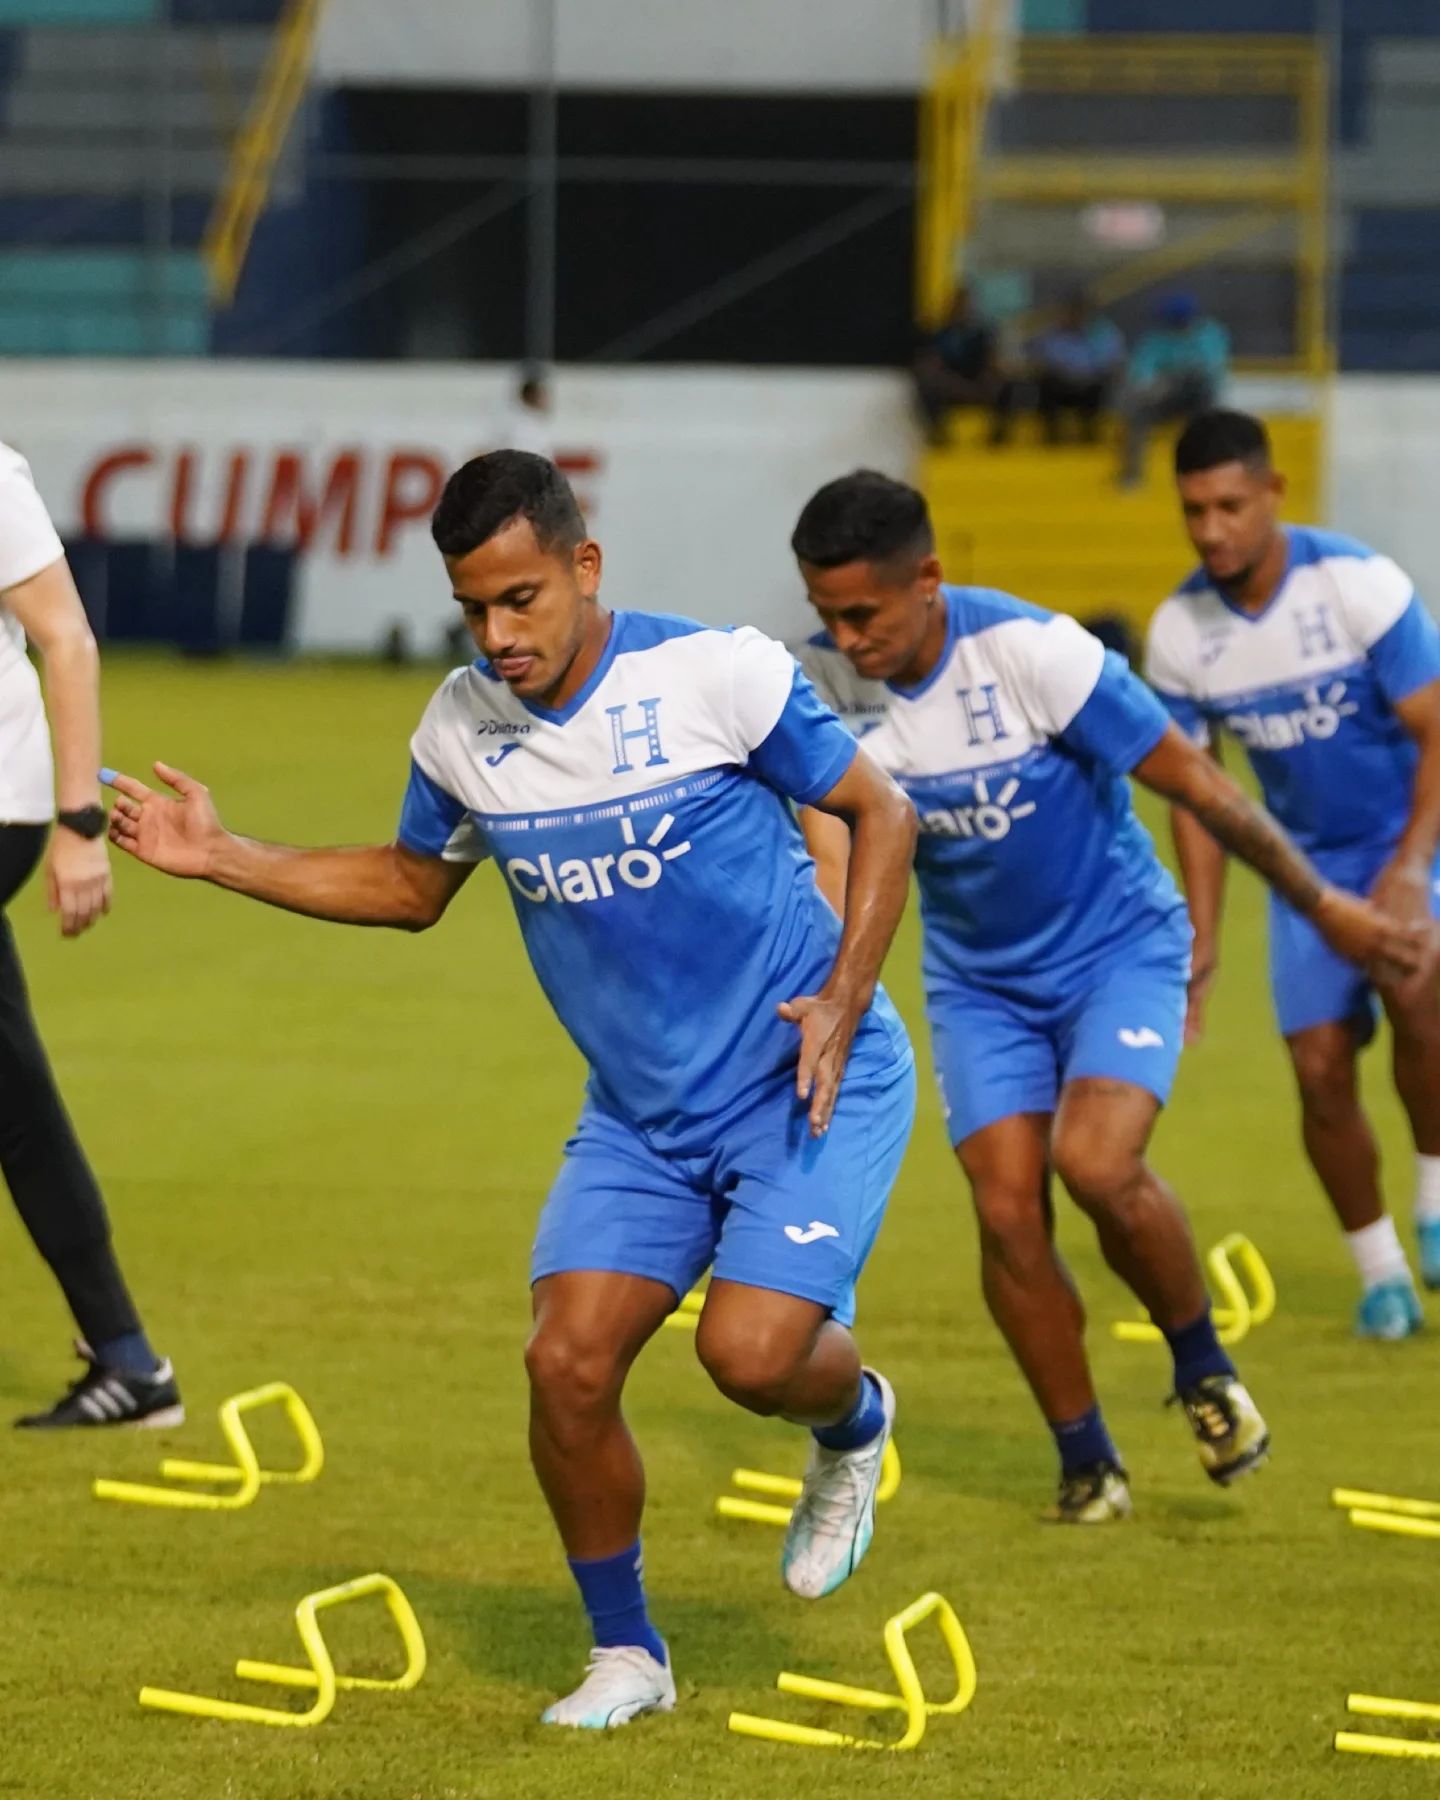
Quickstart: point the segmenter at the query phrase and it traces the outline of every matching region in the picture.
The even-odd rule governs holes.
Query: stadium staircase
[[[228,166],[230,146],[268,53],[281,0],[170,0],[163,23],[160,0],[0,0],[0,354],[128,356],[204,353],[210,346],[210,306],[201,238]]]
[[[1191,568],[1168,469],[1172,437],[1157,436],[1143,485],[1125,493],[1115,487],[1116,450],[1110,445],[1053,447],[1022,439],[998,450],[983,444],[977,419],[967,418],[959,426],[950,445],[926,454],[920,476],[935,521],[938,548],[949,580],[1003,589],[1086,620],[1120,615],[1138,634],[1158,603]],[[1321,426],[1313,417],[1275,417],[1268,420],[1278,465],[1290,477],[1286,515],[1298,521],[1322,517]]]
[[[1161,0],[1023,0],[1039,25],[1053,9],[1053,28],[1102,35],[1202,30],[1225,34],[1339,31],[1341,52],[1336,95],[1338,149],[1334,159],[1334,182],[1342,224],[1339,305],[1339,365],[1346,370],[1415,372],[1440,370],[1440,333],[1432,300],[1440,277],[1440,168],[1434,154],[1434,123],[1440,108],[1440,5],[1434,0],[1353,0],[1341,7],[1321,0],[1210,0],[1200,12]]]

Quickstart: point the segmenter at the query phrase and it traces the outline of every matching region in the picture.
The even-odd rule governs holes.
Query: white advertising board
[[[398,623],[418,650],[431,650],[455,612],[430,536],[427,519],[449,469],[499,440],[513,376],[507,368],[432,365],[136,364],[65,362],[8,365],[0,410],[0,436],[26,453],[63,535],[192,544],[264,542],[299,551],[291,643],[309,650],[371,650]],[[787,543],[799,507],[820,482],[863,463],[904,476],[914,455],[904,381],[880,372],[734,370],[596,371],[561,369],[549,434],[607,554],[605,594],[612,603],[794,633],[806,619]]]

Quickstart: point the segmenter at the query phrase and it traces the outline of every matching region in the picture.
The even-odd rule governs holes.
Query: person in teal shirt
[[[1156,308],[1154,327],[1141,336],[1132,354],[1120,408],[1124,429],[1119,485],[1132,488],[1141,480],[1147,443],[1154,427],[1173,419],[1187,419],[1216,405],[1229,371],[1230,334],[1219,321],[1203,314],[1193,294],[1173,293],[1163,298]]]
[[[1027,351],[1036,380],[1036,404],[1047,444],[1063,442],[1065,415],[1074,414],[1082,442],[1094,442],[1098,436],[1100,415],[1106,409],[1126,363],[1125,339],[1113,322],[1097,312],[1083,290],[1068,295],[1054,322],[1031,341]]]

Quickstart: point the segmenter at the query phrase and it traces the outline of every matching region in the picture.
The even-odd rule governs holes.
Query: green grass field
[[[630,1408],[651,1472],[646,1554],[657,1615],[672,1642],[683,1700],[677,1714],[598,1741],[542,1731],[535,1715],[578,1675],[587,1643],[582,1618],[525,1459],[522,1348],[531,1224],[579,1101],[581,1067],[540,1000],[494,872],[480,872],[439,931],[419,938],[319,926],[121,866],[116,915],[81,944],[62,944],[32,889],[16,913],[39,1010],[155,1337],[177,1361],[191,1417],[181,1432],[5,1438],[0,1510],[5,1555],[0,1792],[56,1800],[520,1800],[619,1790],[746,1800],[769,1791],[1088,1800],[1408,1795],[1431,1791],[1433,1768],[1337,1757],[1328,1746],[1348,1689],[1440,1698],[1432,1601],[1440,1547],[1355,1532],[1327,1504],[1332,1483],[1440,1493],[1440,1337],[1386,1349],[1352,1341],[1353,1273],[1298,1150],[1293,1104],[1264,989],[1258,889],[1237,878],[1224,975],[1207,1046],[1190,1058],[1156,1150],[1206,1242],[1242,1226],[1267,1253],[1281,1291],[1278,1315],[1244,1347],[1242,1365],[1275,1430],[1273,1465],[1230,1496],[1208,1486],[1166,1393],[1164,1355],[1111,1342],[1107,1322],[1134,1310],[1072,1212],[1061,1232],[1089,1302],[1100,1389],[1133,1475],[1139,1516],[1128,1529],[1062,1534],[1034,1522],[1052,1486],[1051,1447],[979,1301],[973,1225],[927,1078],[915,1141],[860,1298],[863,1344],[897,1384],[905,1481],[862,1572],[839,1596],[809,1608],[781,1590],[773,1529],[717,1521],[711,1507],[736,1462],[799,1471],[799,1435],[732,1410],[709,1389],[680,1333],[662,1332],[640,1365]],[[118,660],[107,671],[107,757],[132,769],[160,754],[210,781],[230,824],[279,839],[343,842],[388,836],[406,773],[406,742],[434,675],[300,666],[244,669]],[[403,1582],[427,1631],[431,1668],[413,1695],[348,1696],[314,1733],[203,1723],[141,1712],[135,1694],[147,1682],[248,1698],[233,1660],[295,1656],[290,1610],[303,1592],[377,1567]],[[936,1721],[918,1754],[893,1759],[746,1744],[725,1732],[731,1707],[843,1724],[823,1707],[767,1693],[782,1667],[882,1686],[881,1622],[932,1586],[954,1601],[976,1647],[981,1687],[965,1718]],[[294,1382],[322,1425],[330,1461],[317,1486],[267,1491],[244,1513],[182,1515],[103,1505],[88,1494],[94,1474],[149,1478],[161,1453],[214,1457],[219,1399],[272,1377]],[[4,1208],[0,1402],[8,1411],[51,1399],[66,1372],[67,1320],[47,1275]],[[1369,1071],[1393,1197],[1408,1222],[1408,1144],[1376,1052]],[[352,1661],[391,1653],[379,1611],[336,1616],[333,1640]],[[920,1029],[913,918],[892,957],[891,992]]]

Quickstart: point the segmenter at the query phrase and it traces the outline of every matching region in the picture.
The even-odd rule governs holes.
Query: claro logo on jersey
[[[1021,785],[1018,777],[1007,780],[992,799],[987,781],[982,777],[975,780],[973,789],[974,803],[968,806],[922,810],[919,814],[921,831],[931,835],[997,841],[1008,835],[1014,823],[1032,815],[1037,810],[1034,802],[1013,803]]]
[[[673,814],[664,814],[642,844],[638,842],[633,819],[621,818],[621,835],[627,847],[617,855],[610,854],[586,858],[568,858],[557,863],[546,853],[533,860],[513,857],[504,864],[504,873],[518,894],[532,903],[583,904],[615,897],[618,886],[638,890],[652,889],[661,879],[665,864],[687,854],[692,847],[689,841],[661,848],[676,823]]]
[[[1335,736],[1344,720],[1359,710],[1356,702],[1346,699],[1346,684],[1335,680],[1322,690],[1318,684],[1304,689],[1301,706],[1268,712],[1255,711],[1227,714],[1223,723],[1241,743],[1252,750],[1289,750],[1310,741],[1325,741]]]

